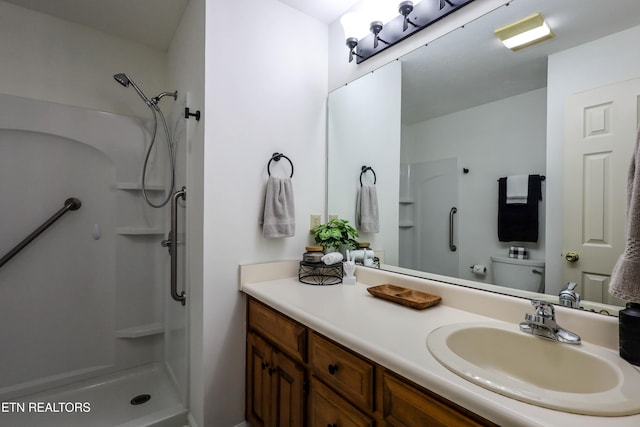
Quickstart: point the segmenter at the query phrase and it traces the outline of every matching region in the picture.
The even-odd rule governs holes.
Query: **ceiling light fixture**
[[[349,63],[356,57],[356,62],[360,63],[432,24],[473,1],[474,0],[419,0],[409,1],[387,0],[365,0],[359,13],[349,12],[339,19],[345,32],[346,44],[349,50]]]
[[[513,23],[495,30],[497,37],[502,41],[505,46],[513,51],[519,50],[552,38],[555,36],[539,12]]]

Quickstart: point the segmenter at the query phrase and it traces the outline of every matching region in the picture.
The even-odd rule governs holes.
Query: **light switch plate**
[[[316,227],[321,225],[321,215],[319,214],[311,214],[310,219],[310,229],[314,229]]]
[[[338,215],[336,214],[331,214],[333,215],[329,215],[329,221],[333,220],[337,220],[338,219]]]

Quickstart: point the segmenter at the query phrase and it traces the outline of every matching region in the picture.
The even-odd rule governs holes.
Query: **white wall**
[[[566,97],[574,93],[640,76],[640,52],[637,48],[637,42],[640,38],[640,26],[638,26],[550,56],[548,64],[547,149],[547,177],[553,182],[562,183],[562,176],[564,125],[564,106]],[[549,186],[547,210],[547,247],[549,255],[545,271],[547,292],[557,295],[562,287],[562,206],[562,185]]]
[[[333,90],[366,74],[416,49],[469,22],[483,15],[508,2],[507,0],[476,0],[444,19],[424,29],[403,41],[367,60],[358,65],[355,61],[348,63],[348,50],[345,44],[345,36],[339,19],[329,26],[329,90]],[[356,4],[352,10],[358,9],[361,4]]]
[[[241,14],[235,2],[206,2],[206,51],[204,181],[203,282],[203,359],[204,417],[198,420],[200,426],[234,426],[244,419],[245,298],[238,290],[238,265],[244,263],[300,258],[309,241],[309,214],[323,212],[325,208],[325,148],[327,77],[327,26],[275,0],[249,0],[243,3]],[[263,239],[258,221],[267,175],[267,162],[275,151],[285,153],[296,166],[293,181],[296,205],[296,237],[280,239]],[[287,174],[289,170],[287,163],[272,167],[272,173]]]
[[[328,152],[328,185],[332,190],[328,197],[328,215],[337,214],[341,218],[349,220],[351,225],[355,226],[355,210],[357,193],[360,186],[360,172],[363,165],[372,167],[376,175],[376,192],[378,197],[380,228],[380,233],[360,233],[359,241],[369,241],[374,250],[384,249],[385,263],[398,264],[398,215],[401,120],[401,62],[395,61],[374,72],[329,94]],[[362,177],[362,183],[373,183],[373,173],[367,172]]]
[[[76,24],[0,1],[0,56],[2,63],[0,70],[0,93],[14,95],[100,110],[149,118],[149,111],[132,88],[124,88],[113,79],[113,75],[122,72],[127,73],[149,97],[167,89],[166,80],[165,53],[142,45],[119,38]]]
[[[509,243],[497,241],[497,204],[498,190],[497,179],[503,176],[518,174],[545,174],[546,89],[539,89],[530,92],[404,127],[403,129],[402,158],[404,163],[416,163],[457,157],[460,168],[469,168],[468,175],[459,170],[459,183],[460,205],[458,211],[459,272],[461,278],[491,282],[491,270],[483,280],[470,272],[469,265],[484,264],[490,269],[490,255],[508,255]],[[543,200],[540,206],[540,219],[539,240],[537,244],[529,243],[523,245],[532,249],[531,258],[544,260],[545,214],[545,187],[543,183]]]

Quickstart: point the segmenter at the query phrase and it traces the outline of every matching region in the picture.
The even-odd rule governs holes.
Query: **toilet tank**
[[[524,259],[519,259],[500,256],[491,256],[493,283],[497,285],[517,289],[535,292],[544,292],[543,282],[544,274],[544,266],[545,264],[543,260]]]

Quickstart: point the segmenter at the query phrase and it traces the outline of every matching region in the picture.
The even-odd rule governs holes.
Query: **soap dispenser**
[[[635,365],[640,366],[640,303],[634,302],[628,302],[625,309],[619,311],[619,351],[622,358]]]

